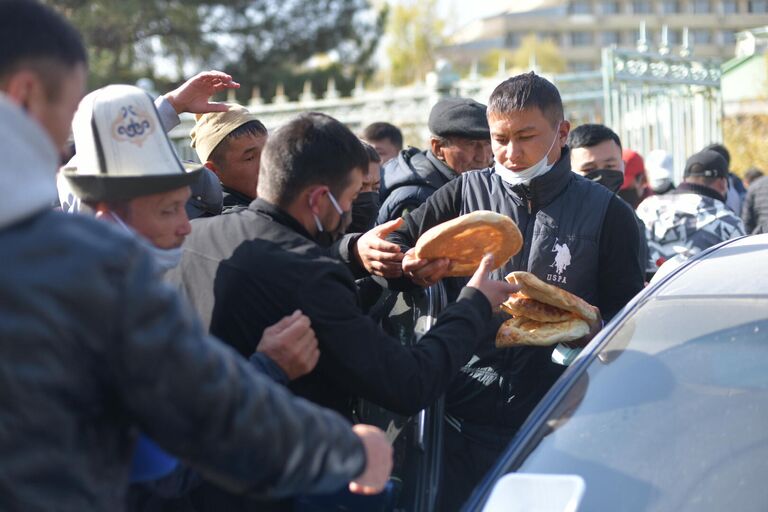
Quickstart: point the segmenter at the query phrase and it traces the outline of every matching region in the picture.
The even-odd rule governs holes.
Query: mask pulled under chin
[[[145,251],[149,253],[158,270],[159,275],[165,274],[168,271],[178,266],[183,254],[182,248],[164,249],[158,248],[144,237],[122,221],[118,215],[111,213],[113,218],[119,226],[125,230]]]
[[[620,171],[608,169],[597,169],[599,170],[594,170],[584,175],[584,177],[607,188],[614,193],[618,192],[624,180],[624,174]]]
[[[528,185],[535,178],[545,174],[555,165],[553,164],[548,164],[548,155],[557,141],[559,134],[560,123],[559,122],[555,132],[555,136],[549,148],[541,159],[535,164],[522,171],[513,171],[506,168],[503,164],[496,162],[494,166],[495,172],[500,176],[502,180],[514,186],[522,184]]]

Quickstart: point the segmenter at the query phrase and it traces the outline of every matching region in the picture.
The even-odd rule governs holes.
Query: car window
[[[768,299],[714,299],[658,300],[647,303],[621,327],[565,395],[525,449],[524,455],[511,462],[509,469],[529,473],[577,474],[586,480],[586,490],[580,511],[605,510],[681,511],[768,510],[768,486],[763,482],[768,452]]]

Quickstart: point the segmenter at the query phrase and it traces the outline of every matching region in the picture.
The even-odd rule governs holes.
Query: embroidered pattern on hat
[[[117,119],[113,122],[112,129],[112,136],[117,140],[123,142],[130,142],[142,147],[143,143],[154,130],[154,126],[150,119],[152,119],[146,113],[132,105],[120,107]]]

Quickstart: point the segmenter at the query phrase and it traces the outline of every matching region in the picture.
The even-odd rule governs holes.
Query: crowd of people
[[[754,168],[745,174],[748,189],[729,169],[729,152],[718,143],[688,158],[682,183],[675,184],[672,157],[661,149],[643,156],[629,149],[609,127],[593,123],[571,127],[556,86],[531,71],[500,82],[485,105],[468,98],[445,97],[434,105],[427,120],[431,136],[426,150],[404,146],[401,130],[387,122],[372,123],[358,136],[340,121],[321,113],[301,114],[271,132],[245,107],[210,101],[213,95],[240,85],[222,71],[202,72],[156,100],[134,85],[110,85],[86,94],[87,53],[79,34],[62,16],[35,0],[8,0],[0,4],[0,140],[5,158],[0,167],[0,182],[13,191],[0,206],[0,242],[6,259],[0,274],[0,422],[0,503],[9,510],[294,510],[297,496],[352,493],[364,500],[385,488],[392,468],[392,449],[387,435],[377,427],[355,423],[354,401],[361,398],[402,415],[412,415],[445,395],[444,465],[437,510],[458,510],[537,403],[577,354],[650,280],[706,248],[733,237],[768,230],[768,179]],[[601,311],[586,337],[565,346],[497,348],[493,337],[506,316],[497,307],[519,288],[504,281],[505,274],[522,269],[589,302]],[[450,259],[420,260],[413,246],[429,228],[476,210],[490,210],[513,218],[524,237],[523,250],[505,263],[486,257],[471,278],[449,277]],[[418,345],[407,347],[385,332],[368,310],[384,290],[407,291],[443,283],[450,303]],[[197,115],[190,139],[200,163],[181,162],[167,136],[184,111]]]

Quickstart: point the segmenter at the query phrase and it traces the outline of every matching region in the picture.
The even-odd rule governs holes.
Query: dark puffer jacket
[[[380,224],[400,217],[406,212],[414,209],[421,205],[433,193],[458,175],[432,154],[430,150],[422,151],[412,147],[401,151],[397,158],[390,160],[382,169],[382,174],[380,194],[381,204],[376,224]]]

